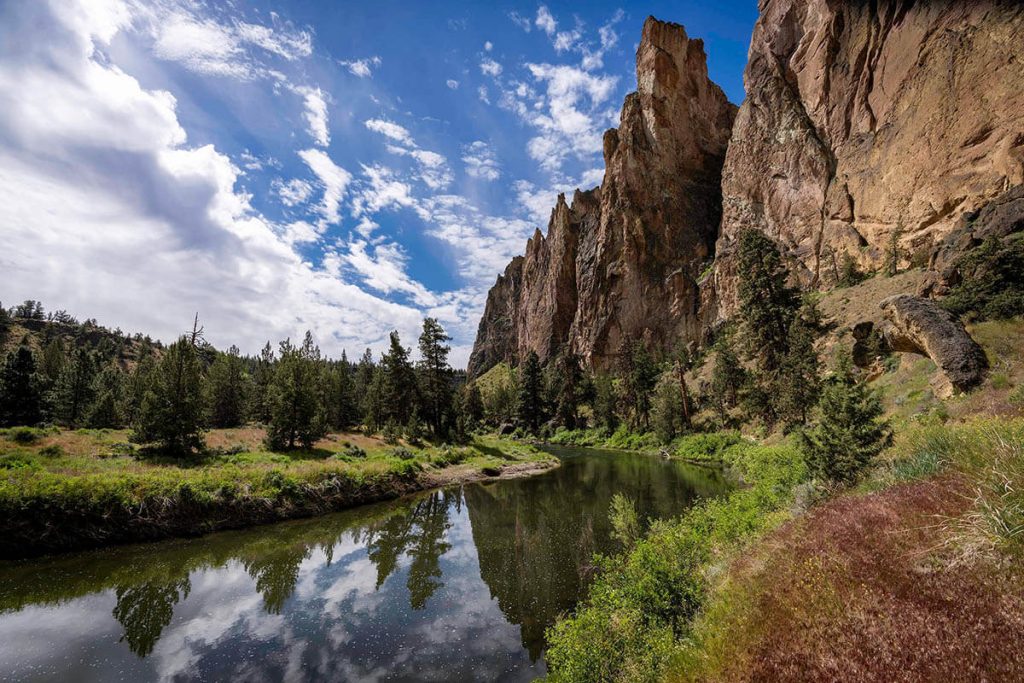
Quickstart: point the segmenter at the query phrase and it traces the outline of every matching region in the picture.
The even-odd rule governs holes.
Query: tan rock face
[[[880,268],[892,235],[898,232],[905,265],[915,253],[925,255],[953,229],[963,213],[976,210],[1024,177],[1024,3],[994,0],[910,2],[898,1],[777,0],[761,3],[762,13],[754,31],[745,78],[748,97],[737,116],[723,174],[723,217],[713,289],[701,293],[705,306],[718,308],[718,317],[727,317],[735,307],[735,276],[729,256],[742,229],[759,228],[778,240],[803,286],[826,287],[833,283],[844,253],[852,254],[864,268]]]
[[[511,286],[509,270],[491,291],[469,366],[471,376],[502,360],[518,361],[533,349],[544,361],[560,348],[571,348],[593,366],[609,366],[624,339],[641,336],[657,346],[670,347],[681,339],[697,339],[703,327],[699,317],[697,277],[710,262],[721,216],[720,193],[721,169],[736,109],[708,77],[702,41],[689,39],[682,26],[647,19],[637,56],[638,90],[625,100],[619,128],[608,131],[604,137],[605,177],[599,190],[576,193],[570,207],[561,196],[552,216],[546,237],[538,231],[528,244],[519,272],[521,286]]]

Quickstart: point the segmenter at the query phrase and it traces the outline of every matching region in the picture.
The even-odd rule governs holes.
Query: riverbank
[[[255,426],[231,430],[214,430],[207,436],[211,451],[187,460],[170,460],[148,455],[129,444],[125,430],[69,430],[16,428],[0,431],[0,559],[14,559],[133,542],[192,536],[317,515],[394,498],[435,487],[493,479],[530,476],[559,466],[557,459],[530,446],[481,436],[462,446],[418,446],[388,443],[362,434],[331,434],[309,451],[274,453],[262,449],[263,430]]]
[[[726,498],[698,506],[677,520],[659,525],[626,554],[606,560],[587,602],[550,632],[550,681],[617,680],[960,680],[1013,678],[1024,668],[1019,624],[1024,623],[1024,582],[1019,563],[1024,547],[1024,420],[980,417],[962,424],[907,425],[867,479],[853,491],[830,491],[810,480],[798,452],[790,446],[752,446],[744,442],[723,448],[722,458],[746,483]]]

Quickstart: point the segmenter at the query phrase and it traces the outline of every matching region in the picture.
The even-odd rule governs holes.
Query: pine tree
[[[334,429],[341,431],[350,430],[359,420],[352,367],[343,350],[342,359],[325,370],[325,407],[329,424]]]
[[[84,420],[91,406],[94,396],[94,382],[96,374],[95,363],[90,353],[84,348],[79,348],[72,355],[71,359],[65,364],[54,389],[54,406],[56,418],[62,425],[73,428],[78,427]]]
[[[245,422],[247,401],[250,392],[249,385],[250,381],[237,347],[231,346],[227,353],[218,354],[209,370],[207,385],[209,392],[210,425],[221,428],[237,427]]]
[[[739,281],[738,285],[739,317],[743,326],[743,336],[748,354],[765,380],[772,381],[782,364],[788,348],[789,328],[799,309],[799,299],[796,291],[787,285],[787,272],[776,245],[760,231],[750,229],[743,232],[740,238],[738,262]]]
[[[319,385],[321,360],[319,350],[313,343],[311,334],[307,331],[303,344],[297,347],[286,340],[280,344],[279,357],[270,389],[271,415],[267,440],[272,449],[311,448],[315,442],[326,434],[326,419],[320,399]]]
[[[482,422],[484,417],[484,406],[481,392],[479,387],[474,381],[464,387],[462,394],[461,409],[462,414],[465,420],[465,425],[468,430],[474,430],[478,428]]]
[[[371,364],[367,366],[371,377],[366,385],[363,402],[364,412],[364,421],[368,429],[373,433],[381,430],[389,419],[385,404],[385,373],[383,367]]]
[[[386,418],[392,420],[399,425],[407,424],[419,402],[415,372],[409,358],[409,350],[402,346],[397,331],[391,331],[390,336],[390,346],[388,352],[382,357],[381,364],[383,372],[383,407]]]
[[[420,403],[423,417],[427,422],[436,438],[444,438],[447,433],[446,425],[450,417],[452,398],[452,371],[447,359],[451,348],[446,344],[451,339],[436,319],[427,317],[423,322],[423,330],[419,338],[419,350],[421,358],[418,364],[418,371]]]
[[[801,434],[801,448],[810,469],[817,475],[830,480],[845,483],[853,483],[875,456],[891,443],[891,432],[887,422],[879,420],[883,412],[879,399],[864,383],[858,382],[853,373],[850,355],[840,356],[836,372],[827,382],[818,404],[820,419],[816,427]]]
[[[642,342],[637,339],[625,344],[622,356],[622,371],[627,403],[633,407],[633,428],[649,429],[653,393],[660,375],[658,364]]]
[[[359,413],[358,421],[369,424],[369,407],[368,403],[371,384],[374,380],[375,372],[375,365],[372,352],[368,347],[362,355],[356,366],[354,381],[354,391],[356,398],[356,403]],[[375,423],[374,431],[379,428],[379,423]]]
[[[134,426],[137,422],[145,395],[150,386],[152,376],[156,369],[156,360],[150,347],[145,346],[144,351],[132,372],[128,375],[124,386],[123,413],[123,418],[126,424]]]
[[[579,356],[568,351],[558,355],[550,366],[548,385],[558,423],[569,429],[576,429],[577,425],[579,408],[585,392],[586,379]]]
[[[654,430],[662,443],[667,444],[688,427],[683,418],[683,402],[678,383],[672,373],[665,373],[658,382],[653,393],[652,408],[652,419]]]
[[[777,402],[779,415],[789,425],[803,424],[807,422],[808,413],[818,400],[820,389],[818,357],[814,347],[814,342],[817,335],[813,322],[809,317],[800,314],[793,322],[790,327],[787,344],[787,352],[779,372],[779,380],[777,388]]]
[[[62,339],[59,335],[49,341],[44,348],[42,356],[39,366],[39,374],[47,379],[51,386],[55,385],[61,374],[67,362],[67,353]]]
[[[519,386],[517,410],[519,420],[532,434],[536,434],[544,419],[545,411],[543,399],[543,384],[542,373],[538,356],[532,349],[519,369]]]
[[[593,409],[595,420],[609,434],[615,431],[619,424],[618,405],[618,396],[612,375],[605,373],[599,373],[594,380],[594,390]]]
[[[263,424],[268,424],[271,418],[271,405],[270,388],[274,377],[276,359],[269,340],[257,358],[254,367],[249,413],[252,419]]]
[[[37,424],[41,419],[41,401],[37,383],[35,358],[31,350],[26,346],[21,346],[15,351],[8,353],[0,377],[0,423],[4,426],[29,426]]]
[[[110,364],[96,375],[93,384],[94,400],[86,418],[86,422],[90,428],[120,428],[124,423],[123,413],[124,397],[124,381],[123,372],[114,364]]]
[[[149,377],[149,384],[142,401],[132,437],[137,443],[154,444],[165,453],[182,456],[204,448],[203,429],[205,409],[203,378],[194,339],[184,335],[176,342],[170,345]]]
[[[715,345],[716,355],[711,381],[711,394],[718,410],[723,420],[728,420],[728,411],[738,405],[740,392],[747,381],[747,373],[735,351],[731,334],[725,333]]]

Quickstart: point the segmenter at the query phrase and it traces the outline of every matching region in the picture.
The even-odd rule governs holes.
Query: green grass
[[[33,532],[53,521],[54,533],[73,543],[75,530],[61,525],[87,524],[102,532],[104,520],[130,528],[132,519],[180,515],[186,507],[196,527],[205,528],[228,508],[243,516],[243,510],[256,510],[260,516],[288,517],[292,511],[321,510],[368,498],[378,499],[412,489],[419,474],[434,472],[441,480],[451,468],[498,473],[509,463],[547,461],[551,458],[530,446],[480,436],[464,446],[393,447],[361,435],[347,435],[321,441],[314,450],[275,453],[253,445],[261,442],[252,429],[211,432],[212,442],[248,438],[248,448],[239,444],[182,460],[153,457],[124,442],[125,433],[114,430],[88,431],[49,431],[25,444],[18,430],[7,430],[0,438],[0,529],[4,530],[6,552],[12,552],[21,534],[21,542],[33,544]],[[244,525],[244,518],[231,520],[231,526]],[[348,439],[359,439],[365,446],[353,445]],[[131,529],[123,528],[116,532],[130,535]]]
[[[709,574],[719,559],[787,518],[795,487],[808,477],[800,452],[791,446],[760,446],[738,443],[727,449],[729,462],[750,485],[720,499],[706,501],[675,520],[655,522],[648,534],[628,554],[598,560],[600,571],[587,598],[572,616],[557,623],[548,633],[550,647],[547,656],[550,681],[628,680],[633,681],[658,680],[686,638],[691,622],[706,598]]]
[[[598,428],[571,430],[560,428],[546,441],[556,445],[636,451],[655,451],[661,448],[661,441],[654,432],[634,432],[625,425],[621,425],[613,433],[609,434],[605,430]]]

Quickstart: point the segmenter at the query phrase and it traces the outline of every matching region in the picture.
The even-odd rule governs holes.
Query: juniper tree
[[[658,364],[641,340],[634,340],[625,344],[620,362],[627,403],[633,407],[633,427],[649,429],[652,396],[660,375]]]
[[[167,348],[163,356],[149,375],[148,387],[143,397],[132,437],[135,442],[156,445],[159,450],[174,455],[185,455],[204,448],[203,431],[205,408],[203,378],[194,340],[185,335]]]
[[[326,433],[326,421],[318,390],[321,360],[319,350],[313,343],[311,332],[307,332],[302,346],[293,346],[288,339],[280,344],[279,356],[270,390],[271,416],[267,439],[270,446],[275,449],[293,449],[297,446],[309,448]]]
[[[739,316],[742,326],[742,335],[747,352],[762,375],[771,379],[781,366],[788,348],[789,328],[799,309],[799,300],[796,290],[787,285],[787,272],[776,245],[760,231],[749,229],[741,233],[738,254],[738,281]]]
[[[887,422],[879,419],[883,412],[879,399],[866,385],[854,376],[850,355],[844,354],[839,358],[835,374],[826,382],[818,404],[820,419],[813,429],[803,432],[799,441],[809,468],[817,475],[826,479],[844,483],[853,483],[876,455],[891,443],[891,432]]]
[[[34,425],[41,420],[41,401],[37,383],[35,358],[31,350],[26,346],[21,346],[15,351],[8,353],[0,377],[0,423],[4,426]]]
[[[539,430],[540,424],[544,421],[545,411],[543,396],[543,380],[541,366],[537,355],[532,349],[519,369],[519,387],[517,405],[517,412],[519,420],[531,433],[536,434]]]
[[[94,395],[94,384],[96,368],[92,355],[84,348],[78,348],[72,355],[71,359],[66,363],[58,378],[54,391],[53,403],[57,420],[63,425],[73,428],[78,427],[83,421],[91,405]]]
[[[223,428],[239,426],[245,422],[250,380],[245,370],[244,364],[237,347],[231,346],[228,351],[217,355],[209,370],[208,377],[210,424],[215,427]]]
[[[93,384],[94,400],[86,418],[88,426],[94,428],[118,428],[124,424],[124,373],[114,364],[109,364],[96,375]]]
[[[798,315],[791,324],[787,340],[787,351],[779,371],[779,378],[776,389],[776,402],[780,417],[789,425],[803,424],[807,422],[808,413],[818,400],[820,388],[818,355],[813,345],[818,333],[810,316]]]
[[[446,433],[446,421],[449,416],[452,399],[452,370],[448,362],[449,347],[447,343],[451,339],[436,319],[427,317],[423,322],[423,330],[419,338],[419,350],[421,358],[418,364],[418,383],[421,409],[423,417],[429,425],[435,437],[442,438]]]

